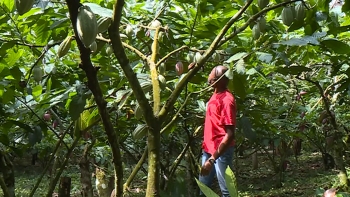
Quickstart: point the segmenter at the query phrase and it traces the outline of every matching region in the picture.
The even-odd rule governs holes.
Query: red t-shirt
[[[202,146],[203,150],[208,153],[213,154],[216,150],[226,134],[225,125],[236,125],[236,107],[235,98],[229,90],[225,90],[224,92],[216,93],[213,94],[208,102],[207,107],[205,119],[204,132],[204,140]],[[231,144],[232,147],[234,145],[234,141]]]

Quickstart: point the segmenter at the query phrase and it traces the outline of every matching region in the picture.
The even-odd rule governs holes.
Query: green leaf
[[[32,128],[28,125],[23,123],[23,122],[18,121],[9,119],[9,120],[6,121],[9,123],[11,123],[27,131],[28,132],[34,133],[32,132],[34,132]]]
[[[93,13],[99,15],[103,17],[107,17],[111,18],[113,14],[113,10],[102,7],[100,5],[93,3],[85,3],[83,4],[89,6]]]
[[[320,43],[322,44],[326,46],[326,47],[330,49],[334,52],[340,54],[348,54],[350,50],[350,46],[347,44],[338,40],[334,39],[326,39],[328,40],[324,40]]]
[[[9,87],[8,89],[7,87],[2,96],[2,102],[5,104],[9,103],[10,101],[14,101],[14,98],[15,92],[13,88]]]
[[[4,0],[2,1],[5,6],[6,6],[10,13],[11,12],[14,10],[15,6],[15,1],[13,0]]]
[[[6,134],[1,134],[0,137],[0,142],[6,146],[9,146],[10,144],[10,140],[8,135]]]
[[[32,94],[34,98],[35,98],[39,97],[42,93],[42,89],[43,90],[41,85],[39,85],[35,86],[32,90]]]
[[[229,58],[229,59],[224,62],[226,63],[230,63],[234,61],[236,61],[242,58],[246,55],[248,54],[245,52],[240,52],[238,53],[237,53]]]
[[[256,54],[258,59],[263,62],[267,63],[271,63],[272,59],[273,59],[273,55],[268,53],[261,52],[257,52]]]
[[[279,67],[276,71],[284,75],[289,75],[287,74],[295,75],[300,74],[302,72],[309,72],[313,70],[307,67],[301,66],[291,66],[289,67]]]
[[[229,190],[230,197],[238,197],[238,190],[237,185],[236,178],[234,174],[234,173],[230,167],[227,167],[225,171],[225,178],[228,190]]]
[[[236,70],[238,74],[245,74],[245,63],[243,59],[239,59],[236,63]]]
[[[197,183],[197,184],[202,192],[203,192],[206,197],[219,197],[219,195],[218,195],[212,190],[207,186],[201,182],[196,178],[195,179]]]
[[[248,140],[253,141],[256,139],[256,133],[252,131],[252,126],[251,122],[249,118],[245,116],[243,116],[240,120],[240,125],[242,128],[243,134]]]
[[[86,103],[86,99],[84,99],[82,95],[76,94],[72,99],[69,105],[69,113],[72,118],[73,121],[77,120],[80,116],[80,115],[84,110]]]

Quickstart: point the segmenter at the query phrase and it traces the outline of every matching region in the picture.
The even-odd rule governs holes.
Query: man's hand
[[[203,165],[201,168],[200,174],[203,176],[205,176],[209,175],[210,171],[211,171],[214,164],[212,164],[208,159]]]

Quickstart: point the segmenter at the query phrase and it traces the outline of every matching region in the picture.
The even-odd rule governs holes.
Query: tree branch
[[[124,4],[124,0],[118,0],[114,6],[114,11],[111,25],[108,30],[110,36],[113,49],[115,55],[124,73],[128,80],[135,97],[139,104],[142,110],[145,120],[148,125],[152,125],[153,120],[154,116],[152,112],[152,109],[145,95],[135,74],[130,66],[129,60],[126,55],[123,45],[120,38],[119,31],[120,22],[121,18],[122,10]]]
[[[167,59],[174,54],[184,49],[186,49],[189,47],[187,46],[181,46],[181,47],[172,51],[165,56],[156,63],[156,67],[157,67]]]
[[[288,1],[274,5],[275,6],[267,7],[265,8],[248,19],[244,25],[223,39],[219,42],[218,47],[220,47],[229,40],[236,36],[247,28],[252,22],[256,20],[265,13],[272,10],[286,5],[295,2],[300,1],[302,0],[290,0],[292,1]],[[237,21],[246,10],[248,7],[252,1],[253,0],[250,0],[250,3],[249,2],[238,12],[236,14],[227,24],[231,24],[228,28],[232,26],[233,23]],[[224,29],[226,26],[225,24],[225,26]]]

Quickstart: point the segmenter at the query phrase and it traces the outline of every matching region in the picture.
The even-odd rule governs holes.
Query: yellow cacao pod
[[[43,75],[43,71],[40,66],[35,66],[32,71],[33,73],[33,77],[36,82],[40,82],[42,79]]]
[[[303,3],[300,3],[296,5],[295,10],[295,17],[297,21],[303,21],[305,17],[305,9]]]
[[[111,18],[107,17],[102,17],[98,19],[97,22],[98,29],[98,33],[102,33],[108,30],[109,27],[111,23]]]
[[[68,52],[71,46],[72,36],[69,36],[65,38],[65,39],[60,45],[58,49],[58,50],[57,54],[59,58],[65,56]]]
[[[281,14],[283,24],[287,25],[285,26],[290,26],[293,22],[294,21],[293,8],[291,7],[284,7]]]
[[[159,42],[163,42],[164,36],[164,34],[161,30],[158,35],[158,40]]]
[[[19,15],[22,15],[28,12],[33,7],[34,1],[35,0],[15,0],[15,3],[17,11]]]
[[[214,62],[218,63],[220,60],[220,54],[215,51],[212,56]]]
[[[258,5],[260,9],[263,9],[269,4],[269,0],[258,0]]]
[[[95,41],[98,31],[98,27],[97,20],[95,15],[88,6],[82,5],[84,6],[79,7],[78,12],[77,23],[76,21],[77,32],[80,39],[86,48],[87,48]]]

